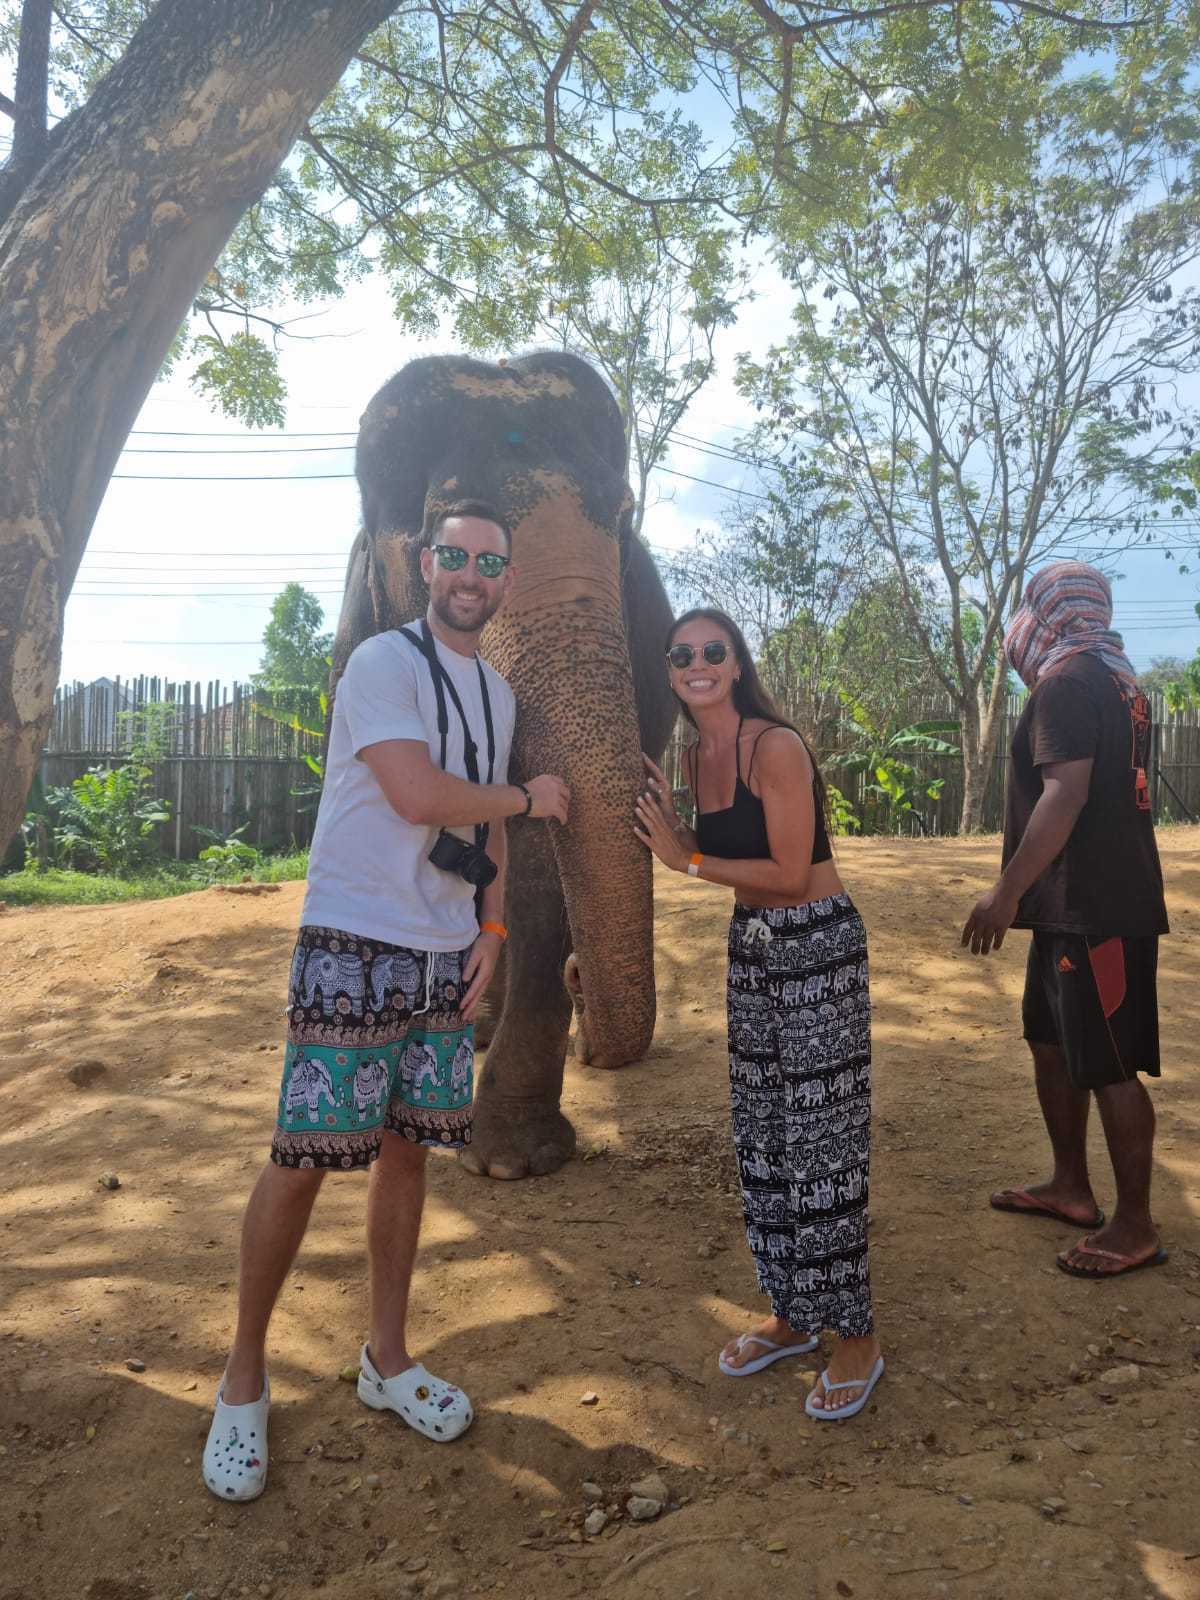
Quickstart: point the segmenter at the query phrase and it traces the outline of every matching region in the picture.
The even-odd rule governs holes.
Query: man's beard
[[[434,614],[442,624],[452,631],[472,634],[479,632],[499,608],[501,602],[499,597],[489,608],[486,595],[465,597],[481,603],[476,621],[466,624],[457,618],[451,608],[454,596],[452,592],[444,595],[431,593],[430,602]]]

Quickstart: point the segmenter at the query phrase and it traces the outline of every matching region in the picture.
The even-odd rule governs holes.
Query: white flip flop
[[[203,1476],[206,1486],[219,1499],[237,1502],[251,1501],[259,1497],[266,1487],[268,1466],[269,1381],[265,1381],[259,1400],[239,1405],[229,1405],[222,1399],[222,1389],[218,1390],[213,1417],[203,1455]]]
[[[816,1385],[805,1400],[805,1412],[816,1420],[829,1421],[838,1421],[847,1419],[861,1412],[868,1402],[875,1386],[884,1371],[884,1361],[881,1355],[876,1361],[866,1380],[853,1380],[841,1382],[829,1382],[826,1369],[820,1373],[819,1380],[826,1394],[834,1391],[862,1387],[864,1391],[859,1398],[848,1405],[834,1410],[812,1406],[812,1398]]]
[[[787,1357],[810,1353],[819,1346],[819,1337],[815,1335],[808,1340],[799,1344],[780,1345],[761,1336],[744,1333],[737,1338],[736,1347],[740,1354],[751,1343],[762,1345],[766,1351],[764,1355],[737,1366],[727,1363],[722,1350],[718,1357],[718,1365],[723,1374],[733,1377],[750,1376]]]
[[[371,1362],[368,1347],[364,1344],[361,1355],[357,1394],[362,1403],[376,1410],[390,1409],[416,1430],[435,1442],[450,1442],[466,1431],[475,1418],[471,1404],[464,1391],[433,1376],[419,1363],[390,1378],[383,1378]]]

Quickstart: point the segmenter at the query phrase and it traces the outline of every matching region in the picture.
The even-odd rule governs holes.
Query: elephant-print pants
[[[410,950],[345,930],[302,925],[292,958],[284,1070],[271,1158],[277,1165],[350,1170],[369,1166],[377,1157],[387,1130],[417,1144],[458,1149],[471,1141],[473,1083],[473,1026],[462,1019],[463,971],[469,951],[429,952]]]
[[[866,1239],[870,1132],[870,1013],[866,935],[861,919],[845,893],[793,907],[762,909],[736,905],[729,933],[728,1015],[733,1129],[748,1235],[761,1291],[769,1295],[775,1312],[799,1332],[832,1329],[842,1336],[864,1336],[873,1331]]]

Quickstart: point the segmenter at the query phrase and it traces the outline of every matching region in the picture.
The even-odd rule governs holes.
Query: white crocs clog
[[[475,1418],[471,1403],[463,1391],[433,1376],[419,1363],[390,1378],[382,1378],[370,1359],[368,1347],[364,1344],[360,1359],[360,1374],[357,1387],[358,1397],[366,1405],[377,1410],[390,1409],[416,1430],[435,1442],[449,1442],[463,1434]]]
[[[257,1401],[236,1405],[226,1404],[219,1389],[203,1457],[203,1475],[206,1486],[218,1498],[229,1501],[250,1501],[260,1496],[266,1487],[268,1464],[269,1381],[265,1381],[262,1394]]]

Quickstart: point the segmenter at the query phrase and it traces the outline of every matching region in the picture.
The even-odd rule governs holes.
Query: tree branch
[[[12,161],[21,159],[31,152],[39,154],[47,136],[48,85],[50,36],[53,15],[51,0],[24,0],[21,24],[14,98],[15,104]]]
[[[43,161],[48,136],[47,119],[50,34],[53,15],[51,0],[24,0],[22,13],[14,94],[12,105],[13,135],[9,158],[0,174],[0,224],[5,219]]]
[[[85,49],[111,64],[115,63],[117,58],[113,56],[75,27],[59,6],[52,6],[53,14],[63,29]]]
[[[564,36],[562,47],[546,82],[543,97],[543,106],[547,148],[552,152],[556,150],[557,127],[557,91],[595,8],[597,0],[583,0]]]
[[[895,0],[891,3],[857,9],[849,6],[825,6],[826,15],[810,18],[801,23],[791,23],[773,9],[767,0],[746,0],[750,7],[771,31],[793,43],[826,29],[837,29],[847,25],[856,25],[897,15],[942,9],[947,0]],[[1034,0],[1004,0],[1010,9],[1066,24],[1104,31],[1125,30],[1146,25],[1150,18],[1143,17],[1107,22],[1081,17],[1049,4],[1043,5]]]
[[[0,92],[0,111],[11,119],[15,119],[16,109],[15,102],[7,96]]]

